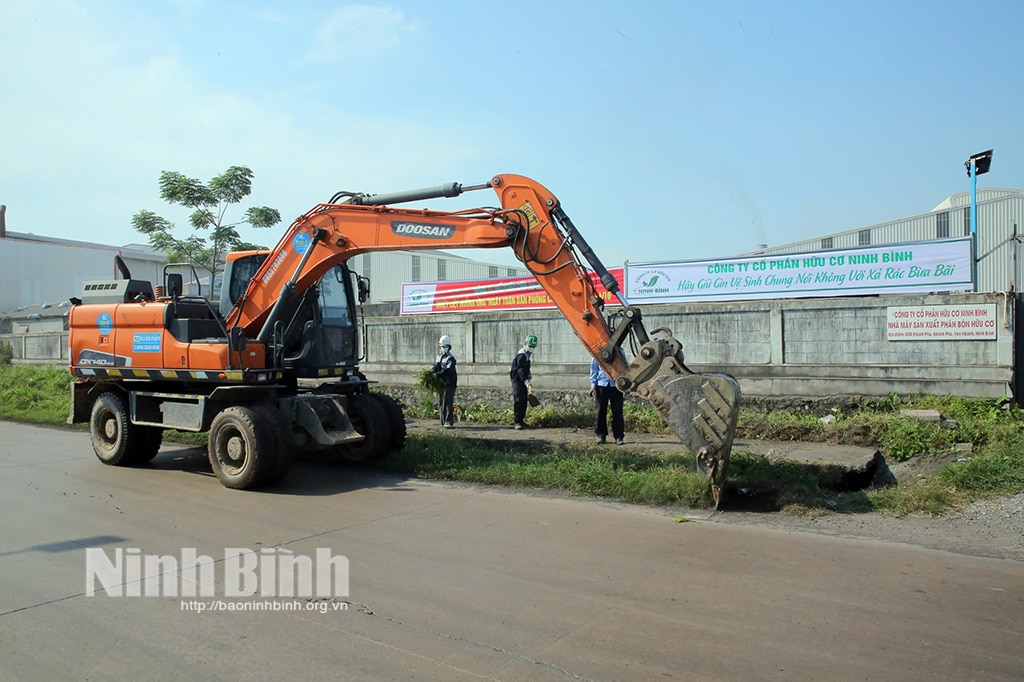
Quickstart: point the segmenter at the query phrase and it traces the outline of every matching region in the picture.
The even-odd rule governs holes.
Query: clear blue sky
[[[476,184],[499,172],[529,175],[550,188],[605,263],[726,256],[927,212],[950,194],[970,189],[962,163],[973,153],[995,148],[992,170],[978,185],[1024,188],[1024,1],[731,2],[645,1],[393,2],[389,3],[72,0],[10,0],[0,4],[0,121],[4,140],[0,166],[0,194],[10,230],[120,245],[145,240],[130,227],[132,214],[147,208],[179,223],[179,237],[189,234],[186,213],[159,200],[157,179],[163,169],[206,180],[232,165],[248,165],[255,173],[254,193],[240,207],[266,204],[282,211],[282,225],[269,231],[242,230],[246,240],[272,245],[289,222],[339,190],[387,192],[452,182]],[[455,209],[496,203],[490,191],[442,204]],[[464,254],[499,263],[515,263],[503,250]]]

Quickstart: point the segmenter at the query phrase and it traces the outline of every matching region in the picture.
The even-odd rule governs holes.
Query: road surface
[[[974,557],[909,546],[707,522],[676,523],[672,512],[580,499],[395,478],[321,462],[299,462],[283,486],[263,493],[225,490],[211,473],[203,451],[166,445],[150,468],[103,467],[92,454],[87,433],[0,422],[0,679],[250,679],[539,680],[1021,680],[1024,670],[1024,562]],[[318,549],[349,560],[348,594],[317,600],[267,596],[227,597],[226,549],[272,557],[315,557]],[[122,561],[181,557],[188,548],[215,561],[216,595],[198,598],[166,595],[167,583],[182,591],[188,580],[152,581],[156,596],[108,596],[109,586],[87,572],[87,547],[97,548],[112,566],[120,548]],[[124,592],[143,588],[125,572]],[[219,604],[260,610],[212,610]],[[287,602],[300,610],[269,610]]]

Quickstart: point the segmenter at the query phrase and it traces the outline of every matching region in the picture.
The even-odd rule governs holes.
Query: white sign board
[[[916,340],[992,340],[997,338],[997,307],[995,303],[971,305],[943,305],[895,307],[887,307],[887,337],[889,341]]]
[[[723,301],[774,298],[825,297],[901,293],[973,290],[971,275],[971,242],[969,237],[927,242],[841,249],[815,252],[763,255],[722,260],[675,262],[626,263],[625,275],[627,296],[631,303],[655,302]]]

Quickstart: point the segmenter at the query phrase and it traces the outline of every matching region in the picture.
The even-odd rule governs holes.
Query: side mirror
[[[360,276],[357,278],[358,298],[360,303],[366,303],[370,296],[370,279]]]
[[[179,273],[168,273],[166,276],[166,291],[168,296],[172,299],[176,299],[181,296],[183,289],[183,276]]]

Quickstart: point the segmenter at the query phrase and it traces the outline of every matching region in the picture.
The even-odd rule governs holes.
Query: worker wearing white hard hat
[[[440,352],[432,369],[433,374],[441,380],[444,386],[440,394],[439,407],[439,415],[442,428],[453,428],[455,420],[454,409],[454,398],[457,382],[456,358],[451,351],[452,341],[450,335],[444,335],[439,338],[438,344]]]

